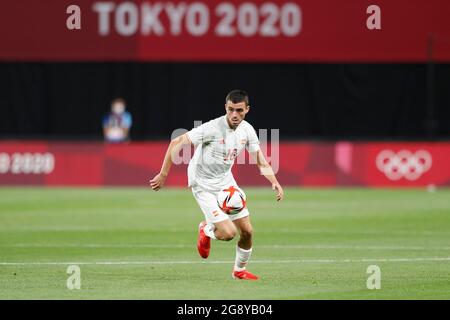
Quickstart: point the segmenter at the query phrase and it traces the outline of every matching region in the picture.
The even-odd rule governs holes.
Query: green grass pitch
[[[245,188],[255,232],[253,255],[248,269],[262,277],[257,282],[231,280],[236,242],[213,242],[210,257],[205,261],[200,258],[196,250],[197,224],[203,217],[189,189],[164,189],[158,192],[140,188],[0,188],[0,299],[450,299],[450,189],[442,189],[429,193],[424,189],[285,189],[286,200],[278,204],[271,189]],[[68,290],[67,285],[67,266],[77,264],[81,270],[81,290]],[[378,265],[381,270],[381,289],[369,290],[366,285],[369,265]]]

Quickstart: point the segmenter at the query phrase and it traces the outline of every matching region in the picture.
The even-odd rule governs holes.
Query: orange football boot
[[[259,279],[258,276],[255,275],[246,270],[241,270],[243,271],[233,271],[232,276],[234,279],[249,280],[257,280]]]
[[[197,244],[197,248],[199,253],[201,257],[205,259],[208,258],[210,251],[210,246],[211,238],[207,236],[204,232],[204,228],[207,224],[206,221],[202,221],[199,225],[198,230],[199,230]]]

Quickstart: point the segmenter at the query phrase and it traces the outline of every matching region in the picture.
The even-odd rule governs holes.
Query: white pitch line
[[[414,230],[410,231],[404,230],[386,231],[366,230],[357,232],[343,231],[338,231],[318,229],[309,229],[303,230],[282,228],[280,229],[267,229],[259,230],[257,234],[283,234],[290,233],[288,234],[307,235],[360,235],[365,236],[369,235],[392,236],[426,236],[433,235],[431,236],[441,235],[448,236],[448,231],[424,230],[420,231]],[[116,231],[118,229],[109,229],[86,227],[74,227],[58,226],[53,228],[48,227],[42,228],[38,227],[34,228],[30,228],[22,227],[13,231],[16,232],[32,233],[51,232],[93,232]],[[173,228],[169,228],[164,231],[167,233],[191,233],[192,229]],[[133,231],[150,233],[154,231],[162,231],[159,229],[133,229]],[[13,232],[8,228],[4,227],[0,224],[0,232]]]
[[[166,265],[189,264],[231,264],[235,261],[193,261],[182,260],[178,261],[173,261],[101,261],[83,262],[79,261],[69,262],[0,262],[0,266],[18,266],[63,265]],[[409,262],[450,261],[450,257],[423,257],[421,258],[372,258],[350,259],[306,259],[284,260],[252,260],[251,263],[272,264],[283,264],[306,263],[347,263],[370,262]]]
[[[275,244],[271,245],[258,245],[255,247],[266,249],[341,249],[364,250],[450,250],[450,246],[388,246],[366,245],[331,245],[323,244],[325,245],[291,244]],[[92,244],[22,244],[0,245],[0,247],[7,248],[128,248],[166,248],[170,249],[185,248],[193,248],[193,245],[183,244],[96,244],[90,243]]]

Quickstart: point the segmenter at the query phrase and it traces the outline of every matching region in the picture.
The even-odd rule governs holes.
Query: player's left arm
[[[270,181],[272,185],[272,189],[276,192],[276,195],[277,201],[281,201],[284,197],[284,193],[283,189],[279,183],[273,170],[270,164],[268,163],[260,149],[256,150],[258,151],[250,152],[251,158],[256,159],[256,163],[262,175],[263,175]]]

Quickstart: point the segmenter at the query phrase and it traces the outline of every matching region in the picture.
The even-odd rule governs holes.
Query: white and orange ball
[[[231,186],[224,189],[219,192],[217,196],[217,201],[218,205],[223,212],[229,215],[233,215],[237,214],[243,210],[246,206],[246,196],[242,189],[236,186]]]

